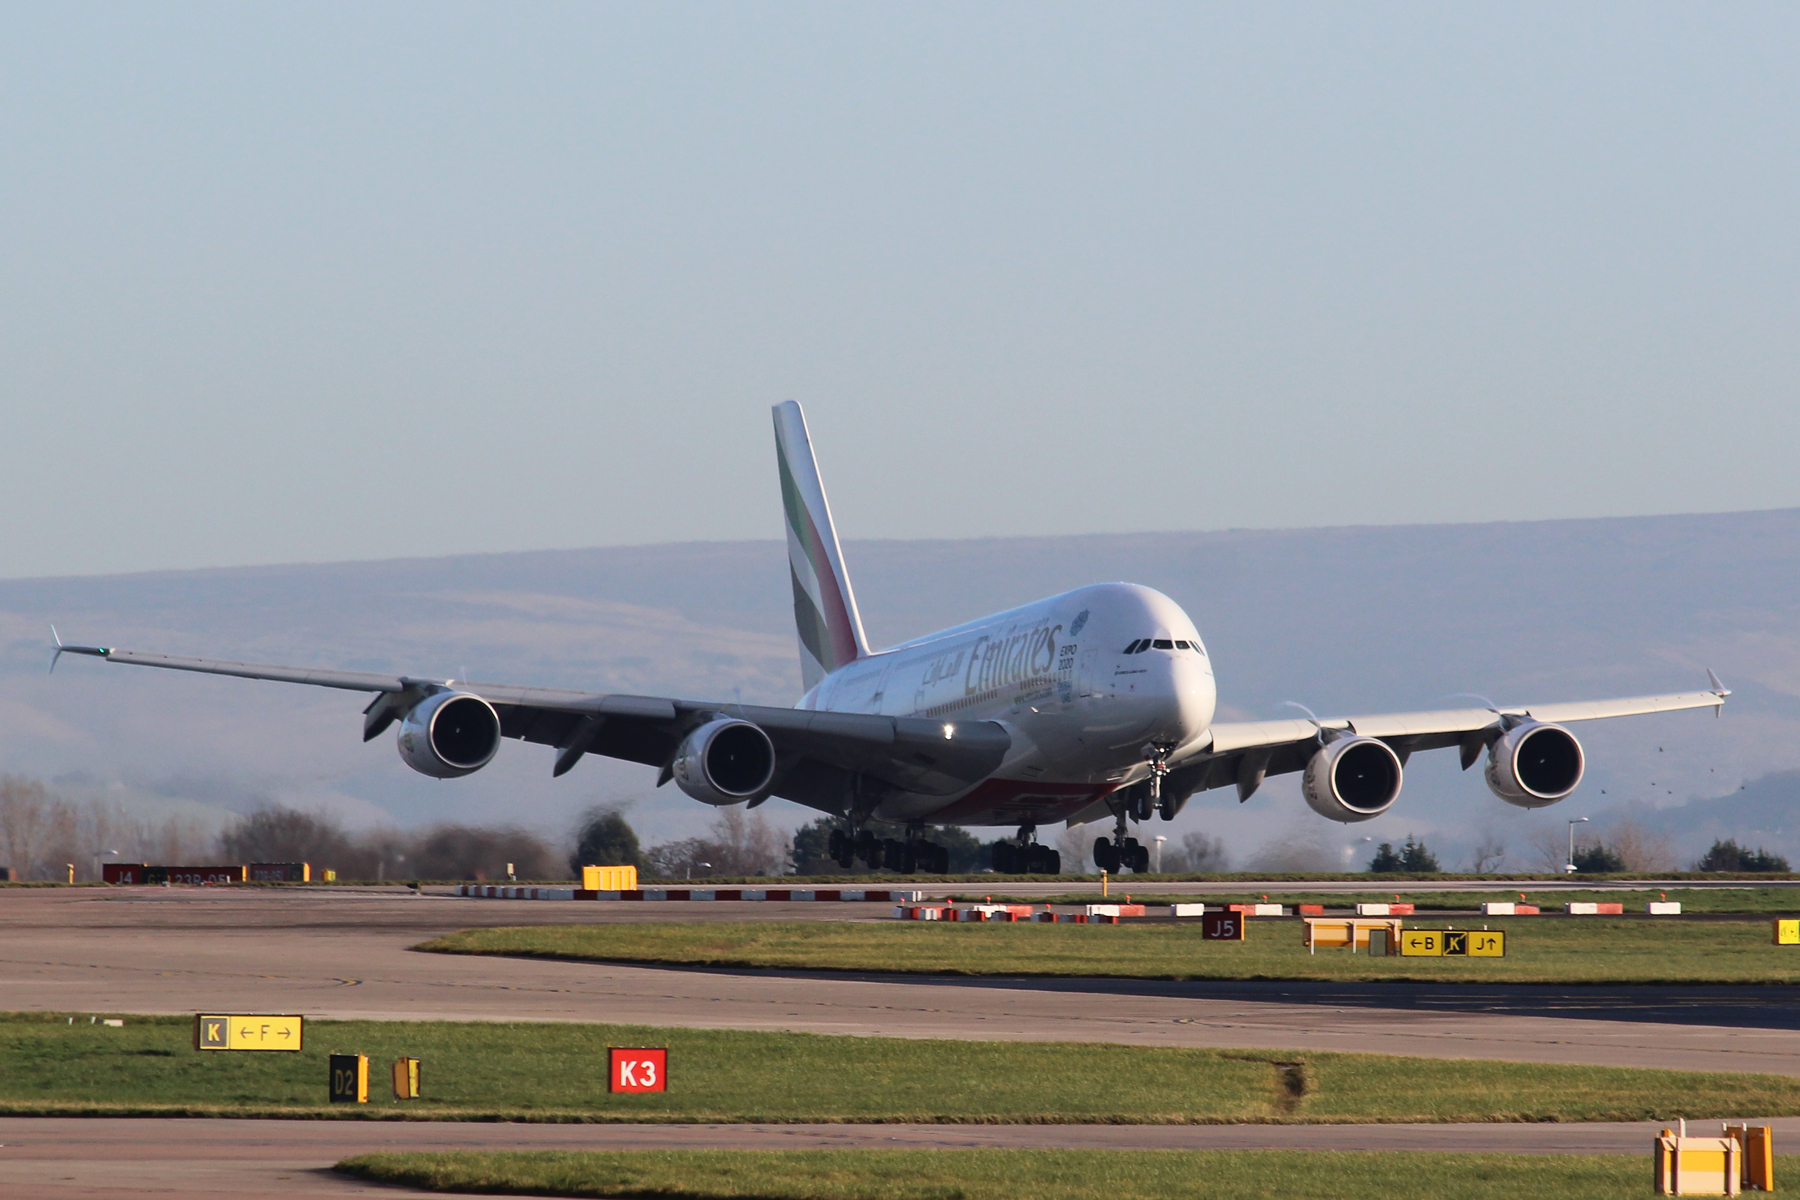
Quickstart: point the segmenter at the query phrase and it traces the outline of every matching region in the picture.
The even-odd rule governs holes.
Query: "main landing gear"
[[[906,839],[878,838],[865,828],[854,833],[841,829],[832,831],[828,844],[828,854],[843,869],[850,870],[859,859],[871,870],[885,870],[907,874],[922,872],[933,874],[948,874],[949,853],[946,847],[923,840],[921,827],[909,826]]]
[[[1055,850],[1032,841],[1036,831],[1035,824],[1024,824],[1020,829],[1014,841],[997,841],[992,845],[991,864],[997,874],[1060,875],[1060,854]]]

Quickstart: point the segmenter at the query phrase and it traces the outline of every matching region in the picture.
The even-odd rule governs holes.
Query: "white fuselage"
[[[803,709],[1002,723],[1014,739],[1008,758],[990,778],[953,795],[898,794],[887,796],[873,814],[883,820],[1000,825],[1064,821],[1109,793],[1149,775],[1150,746],[1171,754],[1206,734],[1214,715],[1216,692],[1211,664],[1191,619],[1175,602],[1150,587],[1113,583],[1087,586],[863,657],[828,675],[799,702]],[[1135,654],[1125,651],[1148,638],[1151,646]]]

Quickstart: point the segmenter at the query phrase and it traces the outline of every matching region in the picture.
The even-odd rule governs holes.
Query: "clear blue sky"
[[[1076,5],[1034,4],[4,5],[0,25],[0,576],[780,535],[767,405],[790,396],[806,404],[844,536],[903,537],[1502,519],[1800,505],[1797,292],[1800,9],[1790,5]]]

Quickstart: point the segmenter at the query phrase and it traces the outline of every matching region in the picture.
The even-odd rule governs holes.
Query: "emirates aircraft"
[[[1301,771],[1304,800],[1322,817],[1344,823],[1371,820],[1395,804],[1411,753],[1454,746],[1465,770],[1485,754],[1487,785],[1502,801],[1528,809],[1554,804],[1574,792],[1584,773],[1583,750],[1567,723],[1700,707],[1719,710],[1729,692],[1709,670],[1710,690],[1610,700],[1251,722],[1216,722],[1214,668],[1193,621],[1174,600],[1148,587],[1122,582],[1093,584],[875,652],[867,643],[800,406],[790,400],[772,411],[805,693],[794,709],[186,658],[57,642],[55,654],[89,655],[114,662],[374,693],[362,722],[365,742],[398,722],[398,752],[409,767],[438,779],[469,775],[492,761],[505,737],[554,747],[553,776],[562,776],[590,753],[645,764],[697,801],[723,806],[781,797],[841,818],[830,849],[840,865],[943,873],[948,852],[927,839],[930,825],[1015,827],[1017,837],[995,843],[992,866],[1002,873],[1056,874],[1060,855],[1034,840],[1041,825],[1112,820],[1112,835],[1096,840],[1093,859],[1105,870],[1147,870],[1148,848],[1130,835],[1132,823],[1172,819],[1197,791],[1231,786],[1247,801],[1268,775]],[[871,820],[904,826],[906,838],[876,838]]]

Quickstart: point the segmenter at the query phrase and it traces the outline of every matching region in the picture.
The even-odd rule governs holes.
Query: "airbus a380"
[[[948,852],[926,838],[929,825],[1016,826],[1016,838],[996,843],[993,866],[1003,873],[1058,873],[1059,854],[1034,840],[1040,825],[1112,819],[1113,835],[1095,841],[1094,862],[1108,871],[1148,869],[1148,850],[1130,835],[1131,823],[1173,818],[1196,791],[1228,786],[1247,801],[1268,775],[1301,771],[1304,800],[1321,816],[1344,823],[1374,819],[1396,803],[1411,753],[1456,746],[1465,770],[1486,755],[1485,782],[1502,801],[1528,809],[1554,804],[1574,792],[1585,770],[1583,750],[1567,723],[1721,705],[1729,693],[1710,672],[1707,691],[1581,702],[1253,722],[1216,722],[1214,669],[1194,623],[1174,600],[1150,588],[1122,582],[1090,585],[876,652],[867,643],[800,406],[789,400],[772,411],[805,693],[794,709],[228,662],[57,643],[55,654],[88,655],[115,662],[374,693],[363,717],[365,742],[398,722],[398,753],[411,768],[437,778],[465,777],[492,762],[504,737],[555,747],[555,777],[591,753],[649,765],[695,800],[721,806],[783,798],[841,818],[830,851],[840,864],[943,873]],[[875,838],[871,819],[904,826],[906,838]]]

